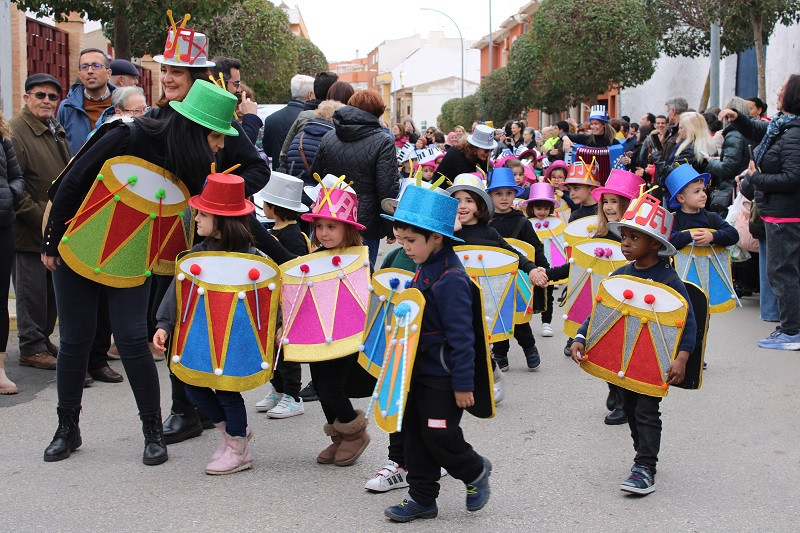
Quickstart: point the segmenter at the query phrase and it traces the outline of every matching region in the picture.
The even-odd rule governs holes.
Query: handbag
[[[718,189],[711,192],[710,210],[719,213],[725,213],[728,208],[733,203],[733,193],[728,190],[722,190]]]
[[[750,212],[749,225],[749,229],[752,236],[760,240],[766,240],[766,232],[763,220],[761,218],[758,211],[757,203],[753,200]]]

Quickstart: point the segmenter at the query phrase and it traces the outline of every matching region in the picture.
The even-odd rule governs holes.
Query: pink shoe
[[[213,462],[220,458],[226,449],[227,445],[228,436],[226,432],[226,422],[220,422],[215,425],[221,434],[221,439],[220,443],[215,451],[211,457],[211,462]],[[248,427],[247,432],[247,440],[248,442],[253,439],[253,434]]]
[[[229,474],[252,468],[253,462],[253,458],[251,454],[247,437],[235,437],[225,433],[226,446],[221,456],[217,459],[209,463],[206,468],[206,473],[212,475],[222,475]]]

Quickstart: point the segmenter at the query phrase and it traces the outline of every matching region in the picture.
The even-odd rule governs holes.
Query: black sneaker
[[[396,522],[409,522],[418,519],[427,519],[436,518],[438,514],[438,508],[435,503],[429,506],[423,506],[410,499],[405,499],[400,504],[388,507],[384,511],[385,516]]]
[[[571,347],[573,342],[573,338],[569,338],[565,346],[564,351],[564,355],[568,357],[571,357]]]
[[[509,365],[508,357],[504,355],[502,356],[492,354],[492,358],[501,371],[504,372],[508,371]]]
[[[655,489],[654,473],[649,468],[635,464],[632,468],[630,476],[620,485],[620,489],[624,492],[643,496],[652,493]]]
[[[318,401],[319,399],[317,395],[312,381],[310,381],[299,393],[300,398],[305,402],[309,402]]]
[[[540,366],[541,360],[536,346],[533,346],[530,350],[525,353],[526,360],[529,371],[536,371]]]

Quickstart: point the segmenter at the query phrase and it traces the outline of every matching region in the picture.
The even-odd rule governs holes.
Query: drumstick
[[[277,348],[276,353],[280,352],[282,346],[287,339],[288,332],[293,324],[293,319],[292,322],[286,324],[284,331]],[[293,301],[288,314],[289,319],[292,319],[293,314],[300,295],[301,290],[298,290]],[[301,276],[299,284],[303,285],[304,278],[309,271],[309,268],[307,264],[300,264]],[[278,358],[276,357],[275,363],[273,367],[273,371],[277,369]],[[302,293],[305,295],[309,288],[306,285],[306,290]]]
[[[261,275],[260,271],[256,268],[249,269],[248,275],[249,279],[253,281],[254,290],[255,296],[256,312],[257,320],[257,326],[258,330],[261,330],[260,311],[259,299],[258,290],[258,280]]]
[[[391,360],[394,356],[395,346],[391,344],[391,340],[395,337],[399,325],[396,324],[394,329],[389,336],[389,342],[387,342],[386,351],[384,355],[383,363],[381,369],[370,403],[364,416],[368,418],[376,402],[379,398],[379,390],[381,389],[384,382],[387,369]]]
[[[402,430],[402,422],[404,410],[404,399],[405,385],[407,377],[408,349],[409,330],[411,329],[410,321],[410,305],[402,303],[395,308],[395,315],[398,316],[398,322],[403,319],[405,330],[404,335],[402,355],[402,367],[400,387],[400,396],[397,402],[398,409],[397,428],[398,432]]]
[[[107,195],[88,207],[78,213],[72,218],[66,221],[65,225],[70,223],[81,216],[85,212],[89,211],[95,207],[106,202],[110,198],[111,198],[118,192],[129,185],[134,185],[138,179],[134,176],[130,176],[126,181],[126,182],[116,189],[112,191]],[[98,179],[102,178],[102,174],[98,174]]]
[[[358,301],[362,308],[362,309],[366,310],[366,307],[360,296],[355,289],[354,285],[350,280],[349,276],[341,264],[341,259],[339,255],[332,257],[332,263],[334,266],[338,266],[341,271],[339,275],[339,279],[342,280],[346,279],[348,285],[353,295]]]
[[[157,242],[156,253],[154,259],[154,264],[158,262],[162,245],[161,234],[161,223],[163,200],[165,198],[166,194],[164,189],[159,189],[156,194],[156,198],[159,200],[158,213],[157,236]]]
[[[651,304],[651,308],[656,321],[666,354],[670,354],[671,352],[667,345],[664,333],[657,314],[654,303],[656,298],[651,294],[646,294],[644,298],[645,303]]]
[[[483,254],[478,254],[478,259],[480,262],[485,276],[487,280],[487,285],[496,307],[499,320],[500,320],[504,333],[508,339],[509,335],[509,329],[505,326],[500,307],[499,303],[491,285],[489,282],[489,277],[487,269],[483,260]]]
[[[581,275],[575,283],[574,287],[579,287],[582,282],[587,275],[591,274],[591,269],[593,264],[599,257],[595,256]],[[569,286],[565,297],[565,301],[569,299],[569,298],[573,293],[569,291]]]
[[[696,256],[694,256],[695,241],[693,240],[691,244],[691,247],[689,253],[689,257],[685,267],[681,276],[681,281],[685,281],[688,274],[688,270],[690,266],[692,258]]]
[[[391,278],[389,282],[390,286],[390,293],[385,302],[385,306],[383,306],[383,315],[380,320],[381,328],[385,327],[385,321],[391,300],[395,291],[399,286],[400,282],[399,278]],[[366,369],[368,372],[372,364],[377,344],[377,340],[371,348]],[[379,308],[376,312],[376,318],[381,309]]]
[[[624,299],[618,303],[616,307],[612,309],[612,311],[596,328],[592,328],[592,331],[597,330],[601,330],[603,327],[611,318],[616,316],[614,313],[618,311],[620,307],[624,304]],[[586,343],[588,346],[588,338]],[[587,331],[587,337],[589,334]]]
[[[726,283],[727,288],[731,291],[731,295],[733,296],[737,303],[738,307],[743,307],[730,280],[727,275],[726,269],[724,269],[719,258],[716,253],[714,249],[713,245],[709,245],[710,248],[720,270],[722,276]]]
[[[188,310],[190,306],[191,302],[192,293],[194,288],[196,276],[198,276],[203,269],[197,264],[195,263],[190,266],[190,272],[192,275],[192,279],[186,305],[182,319],[182,323],[186,321]]]

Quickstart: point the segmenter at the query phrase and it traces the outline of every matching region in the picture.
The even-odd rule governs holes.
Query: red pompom
[[[332,258],[332,264],[335,266],[339,266],[341,262],[341,260],[340,256],[337,255]]]
[[[248,274],[249,278],[253,281],[257,280],[260,276],[260,272],[257,268],[253,268],[249,270]]]
[[[623,297],[626,299],[632,299],[634,295],[633,291],[629,289],[627,289],[623,291]]]
[[[652,294],[646,294],[644,297],[644,299],[645,303],[649,304],[653,304],[655,301],[655,296]]]
[[[301,272],[305,274],[309,273],[310,269],[308,265],[306,264],[301,264],[300,267]]]
[[[190,273],[196,276],[199,275],[202,269],[201,268],[198,264],[193,264],[190,267]]]

